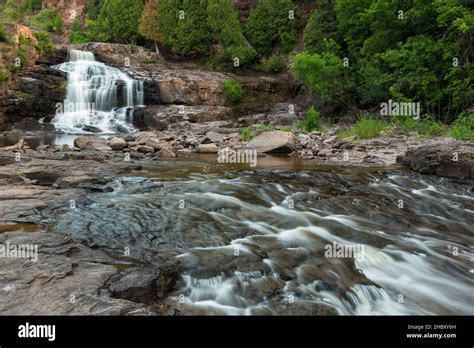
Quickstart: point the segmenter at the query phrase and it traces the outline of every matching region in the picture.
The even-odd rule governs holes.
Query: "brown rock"
[[[261,134],[254,138],[247,146],[247,148],[257,150],[258,152],[269,153],[290,153],[294,151],[295,147],[295,140],[293,135],[291,132],[275,131],[269,131]]]

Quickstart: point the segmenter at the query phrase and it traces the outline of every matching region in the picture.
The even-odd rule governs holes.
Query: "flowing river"
[[[345,315],[388,314],[474,314],[474,237],[472,228],[474,221],[473,186],[397,170],[325,168],[284,160],[267,158],[261,160],[258,168],[218,165],[214,161],[200,160],[161,161],[115,180],[113,192],[93,195],[91,204],[48,221],[50,228],[69,235],[94,247],[119,252],[128,247],[131,255],[138,260],[157,263],[164,257],[178,259],[182,267],[181,279],[166,302],[186,314],[257,315],[261,314],[296,315],[340,314]]]

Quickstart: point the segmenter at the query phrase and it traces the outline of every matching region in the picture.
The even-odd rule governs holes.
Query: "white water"
[[[62,110],[58,110],[53,122],[57,129],[69,133],[84,133],[83,126],[91,126],[99,128],[104,133],[114,133],[119,130],[131,132],[135,130],[132,124],[133,111],[135,106],[144,105],[144,93],[143,82],[135,80],[116,68],[111,67],[96,61],[93,52],[70,50],[69,55],[69,62],[58,65],[57,69],[68,73],[67,93]]]

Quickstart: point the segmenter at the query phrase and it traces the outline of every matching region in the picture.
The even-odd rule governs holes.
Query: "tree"
[[[115,42],[131,43],[136,41],[139,37],[138,28],[139,21],[143,12],[144,6],[144,0],[106,0],[101,8],[97,19],[90,29],[90,35],[96,40],[104,42],[110,41]]]
[[[160,20],[167,43],[175,54],[186,56],[208,54],[212,40],[212,36],[207,19],[207,0],[160,0]]]
[[[296,38],[297,29],[296,8],[292,0],[261,0],[256,7],[251,13],[246,26],[246,34],[253,47],[261,54],[268,54],[272,52],[273,47],[279,45],[286,52],[291,51]]]
[[[234,7],[232,0],[208,0],[208,5],[207,9],[208,15],[208,23],[214,37],[218,37],[218,42],[224,50],[224,57],[233,61],[238,58],[241,65],[248,65],[254,60],[257,54],[244,36],[241,25],[238,19],[238,13]]]
[[[158,47],[158,43],[163,44],[165,41],[165,36],[163,32],[162,27],[160,20],[160,6],[158,0],[148,0],[144,8],[141,19],[139,25],[139,33],[146,38],[150,40],[154,41],[157,56],[160,55]]]

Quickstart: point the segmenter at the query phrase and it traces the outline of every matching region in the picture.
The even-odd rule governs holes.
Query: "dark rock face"
[[[463,179],[474,179],[474,144],[467,144],[456,142],[443,147],[429,146],[423,146],[411,151],[406,152],[406,154],[397,158],[397,163],[404,165],[419,173],[426,174]]]
[[[66,80],[66,75],[59,71],[49,67],[43,66],[38,66],[30,70],[25,71],[19,74],[16,88],[9,92],[8,96],[0,101],[0,114],[2,113],[6,116],[7,122],[17,122],[27,118],[33,118],[38,119],[56,114],[57,104],[63,102],[65,96]]]

